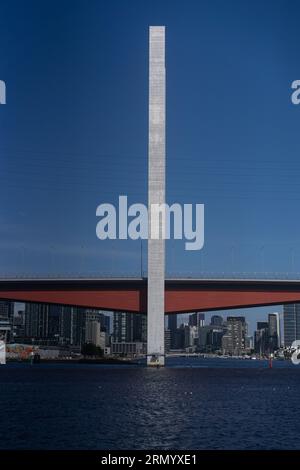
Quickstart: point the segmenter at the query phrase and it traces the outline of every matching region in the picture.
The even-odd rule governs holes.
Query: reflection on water
[[[300,382],[300,369],[288,362],[274,362],[274,367],[270,370],[265,361],[252,361],[224,359],[198,359],[168,359],[169,367],[162,369],[148,369],[142,366],[48,365],[9,364],[0,368],[0,448],[79,449],[263,449],[300,448],[300,409],[298,397]]]

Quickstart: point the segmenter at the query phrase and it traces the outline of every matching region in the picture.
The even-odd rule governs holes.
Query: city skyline
[[[249,331],[253,334],[256,328],[257,322],[261,321],[265,318],[267,318],[268,314],[276,312],[283,316],[283,305],[277,305],[272,308],[268,307],[262,307],[250,308],[252,307],[242,309],[224,310],[214,311],[208,312],[204,312],[206,320],[210,318],[215,315],[219,315],[223,317],[229,316],[238,316],[245,315],[249,326]],[[185,313],[181,314],[180,313],[176,314],[172,314],[172,316],[176,316],[182,323],[188,323],[188,317],[193,313]],[[24,309],[25,303],[21,302],[14,302],[15,306],[15,315],[19,310]],[[102,310],[108,315],[113,315],[113,312]],[[167,321],[168,315],[165,315],[165,321]],[[250,312],[256,312],[256,315],[254,315]]]
[[[85,323],[88,317],[92,327],[93,320],[102,325],[100,331],[106,331],[111,337],[113,341],[126,342],[141,342],[146,344],[147,340],[146,336],[147,328],[145,314],[114,312],[102,310],[61,306],[52,304],[25,303],[2,301],[0,303],[0,315],[1,313],[1,304],[5,308],[4,312],[10,317],[19,318],[21,313],[26,319],[32,310],[33,315],[40,314],[43,322],[40,326],[42,333],[33,333],[38,327],[34,322],[33,326],[27,322],[24,323],[24,337],[33,337],[37,335],[44,339],[54,337],[51,331],[55,330],[57,338],[62,335],[61,331],[65,328],[64,323],[69,324],[71,320],[67,318],[73,315],[84,315]],[[193,313],[165,315],[165,330],[188,326],[200,328],[218,325],[218,319],[222,319],[221,323],[225,324],[229,318],[244,318],[247,325],[247,334],[246,336],[255,340],[255,335],[262,327],[260,325],[264,325],[273,317],[277,318],[276,325],[271,328],[277,329],[278,339],[278,346],[282,343],[290,344],[285,328],[286,320],[281,314],[269,311],[268,316],[262,317],[255,325],[253,330],[249,328],[248,316],[232,311],[223,312],[219,311],[213,312],[197,312]],[[126,325],[128,320],[132,323],[128,331],[131,331],[131,335],[127,336],[126,330],[121,334],[121,326],[117,327],[119,320],[120,322],[123,314]],[[297,305],[290,305],[285,307],[286,315]],[[83,327],[84,335],[87,327],[82,321],[77,328],[82,329]],[[82,333],[70,333],[81,339]],[[54,325],[44,323],[45,321],[50,322],[53,317]],[[108,321],[104,330],[104,317]],[[75,344],[81,344],[85,342],[81,340]],[[10,336],[10,342],[12,342],[14,336]],[[97,334],[91,331],[90,335]],[[124,333],[126,336],[119,336]],[[295,332],[294,337],[298,337]],[[68,342],[72,345],[72,340]],[[33,316],[33,322],[36,321]],[[31,330],[31,334],[27,333]]]

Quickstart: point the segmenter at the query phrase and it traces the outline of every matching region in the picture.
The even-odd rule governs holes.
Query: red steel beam
[[[147,297],[146,283],[133,280],[131,281],[125,280],[114,281],[104,280],[99,281],[73,280],[36,280],[0,281],[0,299],[6,299],[23,302],[31,302],[57,304],[97,309],[136,312],[137,313],[142,312],[146,313]]]
[[[167,291],[165,299],[166,313],[177,313],[201,311],[221,310],[235,308],[242,308],[262,306],[300,302],[300,292],[269,292],[253,291],[249,292],[237,291],[205,291],[191,292],[187,290],[179,292],[173,291]]]
[[[146,313],[147,297],[147,287],[146,280],[38,280],[0,281],[0,299],[28,302],[50,303],[98,309]],[[240,308],[300,302],[300,281],[279,281],[275,280],[265,281],[243,280],[185,280],[166,280],[165,313],[180,313],[196,311],[207,311],[234,308]]]

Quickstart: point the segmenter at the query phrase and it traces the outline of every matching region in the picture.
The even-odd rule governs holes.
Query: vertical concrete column
[[[162,231],[163,215],[159,218],[152,216],[152,205],[160,205],[165,203],[165,90],[166,86],[165,57],[165,26],[151,26],[149,32],[149,121],[148,176],[148,206],[149,220],[148,251],[148,295],[147,318],[147,364],[152,366],[163,365],[165,360],[164,351],[164,303],[165,292],[164,288],[165,278],[165,242]],[[153,233],[159,233],[159,238],[152,238]]]

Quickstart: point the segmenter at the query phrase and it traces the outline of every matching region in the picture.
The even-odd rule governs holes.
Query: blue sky
[[[166,25],[167,96],[167,202],[205,203],[205,246],[200,252],[186,252],[181,241],[167,243],[167,272],[173,275],[196,275],[203,273],[279,273],[298,278],[300,256],[299,179],[300,174],[299,139],[300,108],[291,104],[291,81],[300,79],[299,38],[299,2],[246,0],[168,1],[107,0],[73,1],[2,0],[0,19],[0,78],[7,84],[7,105],[0,107],[0,241],[1,273],[54,274],[78,273],[83,274],[140,274],[141,243],[131,241],[99,241],[96,237],[96,207],[103,202],[116,203],[120,194],[127,194],[130,203],[147,201],[147,167],[148,25]],[[145,271],[146,244],[143,247]]]

